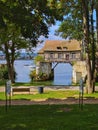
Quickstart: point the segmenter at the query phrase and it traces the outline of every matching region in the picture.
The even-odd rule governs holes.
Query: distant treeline
[[[18,54],[16,52],[16,56],[17,54],[16,60],[19,59],[17,60],[21,59],[19,60],[24,59],[34,59],[35,56],[37,56],[37,53],[27,53],[23,52],[22,54],[22,52]],[[5,60],[5,54],[2,52],[0,52],[0,60]]]

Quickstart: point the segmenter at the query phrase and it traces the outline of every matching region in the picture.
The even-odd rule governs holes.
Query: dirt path
[[[29,100],[13,100],[11,101],[11,105],[28,105],[41,104],[41,105],[48,104],[79,104],[79,99],[72,98],[69,98],[65,99],[54,99],[40,100],[31,100],[33,101]],[[83,104],[98,104],[98,99],[92,98],[88,98],[90,99],[85,99],[83,100]],[[0,101],[0,105],[4,105],[7,103],[4,101]]]

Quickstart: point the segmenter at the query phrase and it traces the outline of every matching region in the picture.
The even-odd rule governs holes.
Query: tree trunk
[[[8,75],[9,81],[10,79],[12,83],[16,82],[14,80],[14,58],[13,61],[9,53],[9,46],[6,42],[5,44],[5,51],[7,64],[8,70]]]
[[[98,48],[98,2],[96,2],[96,26],[97,38],[96,37],[97,45],[97,50]]]
[[[93,92],[95,92],[95,64],[96,56],[95,58],[96,54],[96,49],[94,48],[96,48],[94,34],[94,24],[93,20],[94,22],[93,15],[93,11],[94,7],[93,9],[94,5],[94,1],[93,0],[89,1],[91,2],[91,40],[90,41],[92,42],[90,43],[91,45],[92,52],[91,53],[92,58],[91,56],[92,60],[92,63],[91,61],[92,65],[91,67],[92,69],[91,75],[92,77],[92,82]]]
[[[83,23],[84,37],[84,42],[86,49],[86,63],[87,67],[86,65],[87,69],[87,82],[86,86],[87,84],[86,88],[86,92],[88,93],[92,93],[93,91],[92,85],[91,70],[91,66],[90,55],[90,51],[89,44],[90,46],[89,37],[89,16],[88,5],[89,1],[85,0],[87,1],[83,0],[82,1],[83,15]]]

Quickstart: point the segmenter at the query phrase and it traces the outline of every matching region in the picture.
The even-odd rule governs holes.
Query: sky
[[[57,21],[56,25],[52,25],[49,29],[49,33],[48,38],[46,38],[42,36],[38,39],[45,41],[43,43],[39,43],[35,49],[34,47],[35,52],[37,52],[43,47],[46,40],[65,40],[63,39],[59,36],[56,36],[55,34],[55,30],[57,30],[59,26],[60,23],[58,22]]]

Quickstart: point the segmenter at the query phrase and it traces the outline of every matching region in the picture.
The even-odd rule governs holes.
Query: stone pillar
[[[37,62],[36,67],[36,74],[37,76],[40,72],[40,62]]]
[[[52,68],[52,63],[48,62],[38,62],[36,66],[36,75],[39,75],[41,73],[48,75],[47,76],[48,79],[52,73],[53,75]]]

